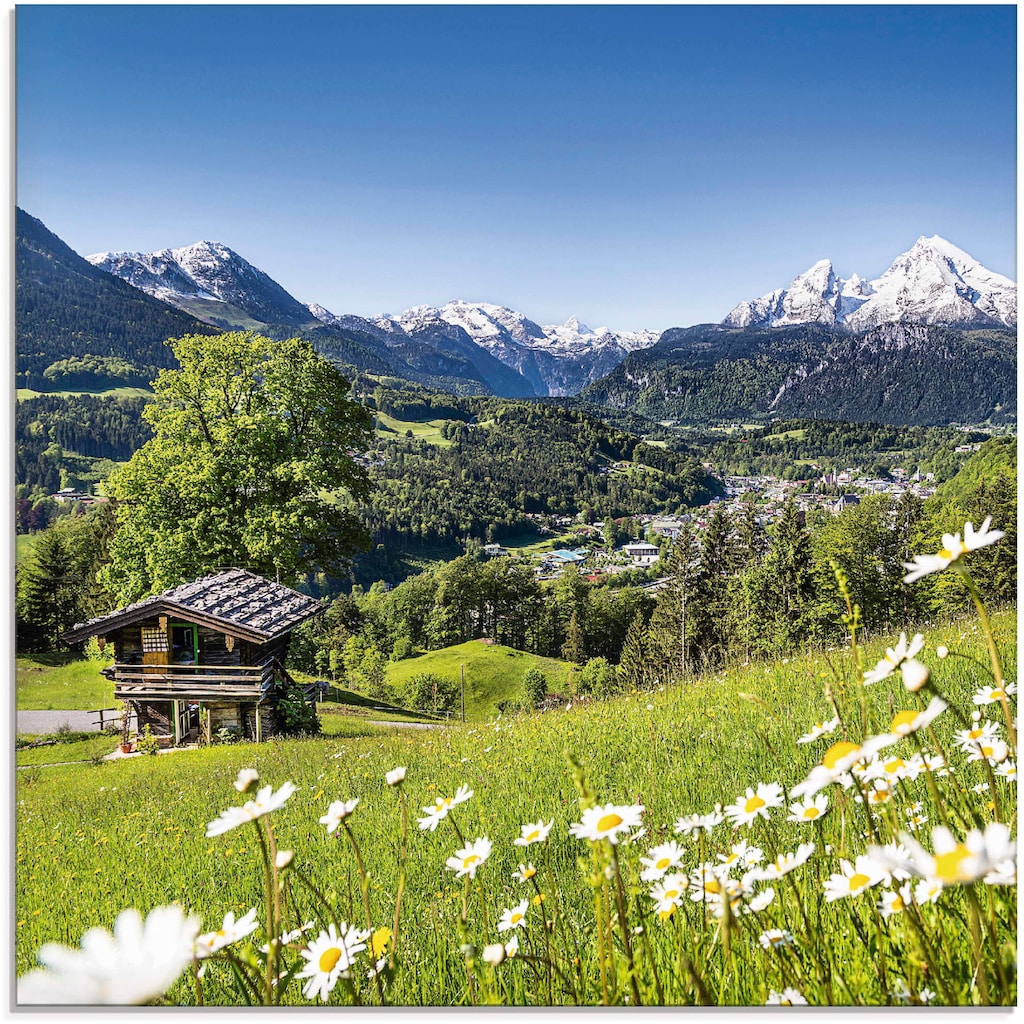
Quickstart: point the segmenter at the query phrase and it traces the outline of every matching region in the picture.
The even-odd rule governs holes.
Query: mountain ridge
[[[984,267],[973,257],[938,235],[920,237],[909,250],[897,256],[882,276],[867,282],[855,274],[845,280],[836,275],[830,259],[819,260],[787,286],[737,304],[720,323],[732,327],[782,327],[805,323],[817,323],[861,331],[892,322],[971,327],[1017,326],[1017,291],[1015,282]]]

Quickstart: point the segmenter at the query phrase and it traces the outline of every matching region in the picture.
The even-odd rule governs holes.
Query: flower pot
[[[122,743],[120,746],[120,751],[124,754],[129,754],[132,750],[132,745],[129,743]]]

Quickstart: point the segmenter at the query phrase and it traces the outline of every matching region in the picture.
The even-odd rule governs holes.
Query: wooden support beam
[[[180,729],[180,703],[177,699],[172,702],[173,725],[174,745],[179,746],[181,738]]]

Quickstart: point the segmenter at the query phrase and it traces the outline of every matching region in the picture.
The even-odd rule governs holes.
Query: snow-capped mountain
[[[373,335],[391,348],[411,341],[447,346],[462,338],[473,342],[487,353],[526,378],[538,395],[571,395],[606,373],[630,352],[653,345],[660,335],[653,331],[615,332],[603,327],[591,329],[573,316],[563,324],[541,326],[517,311],[498,305],[454,300],[441,307],[422,305],[409,308],[397,316],[385,313],[369,320],[349,315],[337,316],[318,304],[309,305],[308,310],[324,323]]]
[[[962,326],[1017,326],[1017,290],[1014,282],[985,268],[968,254],[937,235],[919,238],[911,249],[897,257],[881,277],[866,282],[855,274],[847,279],[837,277],[830,260],[820,260],[786,287],[737,305],[721,323],[732,327],[766,326],[779,327],[813,322],[860,331],[891,322],[936,324]]]
[[[221,242],[201,241],[189,246],[162,250],[149,254],[125,252],[95,254],[87,257],[90,263],[122,279],[153,296],[212,322],[234,324],[249,319],[263,323],[301,325],[314,321],[308,310],[275,281]]]

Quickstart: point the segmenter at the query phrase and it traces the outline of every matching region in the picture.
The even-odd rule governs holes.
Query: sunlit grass
[[[517,864],[541,854],[512,845],[524,822],[554,820],[549,851],[566,922],[580,944],[585,1002],[601,1002],[590,863],[586,844],[566,835],[581,810],[568,756],[575,755],[598,802],[642,803],[647,833],[635,848],[622,847],[631,925],[643,921],[653,948],[639,980],[646,1000],[657,1001],[650,964],[656,964],[673,1002],[694,997],[676,957],[681,938],[651,917],[651,900],[635,875],[637,855],[673,836],[677,816],[708,811],[762,781],[794,785],[820,757],[825,743],[796,745],[795,737],[832,714],[826,683],[848,707],[857,695],[829,669],[845,657],[836,651],[716,674],[682,687],[630,694],[608,702],[574,701],[571,709],[428,732],[396,729],[359,737],[236,745],[110,764],[44,770],[18,781],[16,952],[18,973],[29,968],[38,945],[53,939],[75,945],[88,926],[109,924],[127,903],[145,910],[177,899],[214,927],[228,909],[240,914],[260,904],[264,878],[251,826],[207,840],[204,826],[239,799],[231,784],[240,767],[255,767],[267,783],[295,782],[299,791],[273,818],[278,847],[292,850],[345,920],[362,923],[359,881],[350,846],[316,824],[332,801],[360,797],[350,823],[372,876],[369,894],[374,921],[388,923],[393,912],[400,832],[397,794],[384,784],[384,773],[400,763],[409,769],[405,786],[413,811],[467,783],[476,794],[452,813],[466,839],[488,835],[495,847],[474,884],[466,928],[478,951],[497,940],[498,915],[534,891],[511,879]],[[816,1003],[825,998],[819,960],[833,967],[832,1000],[883,1003],[869,898],[830,904],[781,882],[777,901],[756,918],[739,921],[727,954],[713,927],[700,926],[703,905],[687,900],[683,912],[696,937],[688,948],[717,1003],[757,1004],[791,984]],[[388,1002],[413,1005],[461,1004],[470,1000],[458,929],[464,888],[443,865],[460,844],[446,821],[433,833],[414,831],[410,837],[399,971],[387,989]],[[821,852],[798,880],[816,893],[840,856],[851,858],[866,847],[856,809],[835,788],[829,813],[815,826],[786,823],[783,816],[732,832],[725,824],[707,841],[681,837],[689,865],[725,852],[742,837],[773,855],[812,837]],[[969,713],[973,691],[987,681],[985,644],[973,620],[932,629],[922,655],[943,694]],[[937,905],[921,908],[929,934],[943,938],[930,972],[950,977],[952,1001],[969,1002],[969,978],[954,971],[969,958],[962,895],[952,891]],[[544,975],[521,958],[495,970],[478,964],[476,998],[528,1004],[547,1000]],[[955,784],[985,816],[987,799],[1015,808],[1015,790],[1000,778],[985,797],[973,788],[990,782],[982,765],[951,752]],[[781,955],[761,949],[757,935],[768,926],[805,934],[801,904],[814,935],[827,936],[828,948],[798,949]],[[898,954],[917,987],[925,957],[900,921],[884,927],[891,969]],[[868,710],[882,723],[911,702],[896,679],[864,690]],[[918,799],[933,825],[938,809],[924,777],[900,785],[898,813]],[[1009,679],[1016,676],[1014,615],[1008,611],[993,618]],[[523,954],[542,941],[538,909],[531,903]],[[171,1002],[194,1002],[191,984],[181,980],[169,994]],[[934,730],[948,751],[955,723],[942,717]],[[314,912],[306,897],[291,889],[300,921]],[[231,990],[207,984],[207,1001],[232,1001]],[[607,981],[620,1001],[630,988],[622,973]],[[940,661],[933,653],[940,643],[959,653]],[[872,665],[885,645],[874,643],[865,658]],[[625,968],[617,931],[615,962]],[[559,1002],[570,999],[563,987],[554,987]],[[373,1002],[375,989],[366,984],[363,998]],[[304,1002],[294,987],[288,1001]]]
[[[102,664],[69,654],[37,654],[16,658],[16,705],[18,710],[96,710],[114,707],[113,683],[99,674]]]

